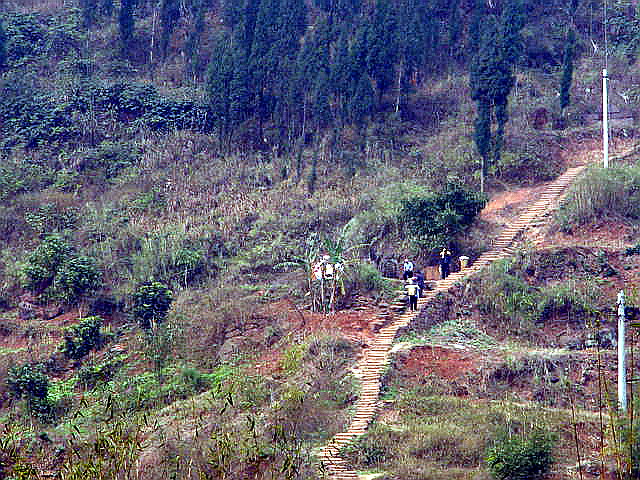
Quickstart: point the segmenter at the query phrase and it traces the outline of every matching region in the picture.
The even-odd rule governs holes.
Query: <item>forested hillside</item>
[[[348,424],[359,389],[351,367],[391,311],[399,289],[400,262],[406,257],[434,273],[442,246],[473,260],[490,248],[491,239],[521,205],[504,202],[499,216],[478,218],[485,204],[503,195],[525,199],[598,148],[602,67],[609,66],[612,110],[625,121],[612,122],[612,148],[632,144],[639,106],[640,7],[634,1],[610,0],[606,13],[602,2],[578,0],[0,0],[0,428],[0,479],[46,478],[309,479],[326,477],[317,459],[317,449]],[[594,290],[537,284],[521,260],[491,274],[538,306],[526,311],[483,283],[469,285],[479,300],[449,302],[484,325],[522,323],[503,334],[525,343],[537,338],[528,328],[565,314]],[[606,195],[584,186],[556,219],[556,236],[588,228],[605,216],[619,222],[623,247],[638,244],[637,169],[633,155],[612,175],[592,180]],[[467,478],[483,470],[485,449],[505,418],[494,418],[457,464],[415,470],[414,477],[398,466],[447,451],[441,444],[392,453],[393,433],[379,428],[348,453],[358,467],[383,469],[389,478]],[[407,412],[429,395],[448,396],[454,387],[428,389],[392,374],[387,399]],[[318,287],[311,267],[325,257],[344,272]],[[574,306],[541,313],[552,296]],[[597,265],[624,264],[620,251]],[[493,390],[478,393],[484,400],[500,396]],[[481,303],[483,294],[496,298],[496,304]],[[523,376],[540,367],[532,359]],[[498,385],[508,380],[491,370]],[[376,435],[388,443],[377,448]]]

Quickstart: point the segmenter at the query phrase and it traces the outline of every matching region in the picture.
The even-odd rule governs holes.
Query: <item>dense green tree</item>
[[[481,158],[481,191],[484,192],[484,180],[486,176],[489,162],[489,155],[491,147],[491,108],[489,102],[485,100],[478,100],[477,105],[477,116],[475,121],[474,140]]]
[[[359,79],[354,90],[354,94],[350,103],[350,116],[352,121],[358,126],[362,126],[366,118],[372,114],[375,106],[375,95],[368,75],[362,74]]]
[[[291,104],[288,101],[291,91],[289,80],[295,76],[296,65],[301,35],[306,31],[306,7],[303,0],[262,0],[258,11],[254,33],[250,62],[250,69],[253,75],[253,83],[256,93],[256,112],[261,123],[273,116],[277,117],[275,121],[287,124],[291,114],[287,106]]]
[[[349,51],[348,36],[344,31],[339,37],[335,47],[334,53],[330,62],[330,77],[331,93],[335,96],[339,117],[344,121],[346,105],[349,94],[353,69],[352,58]]]
[[[239,42],[239,47],[243,48],[246,52],[251,52],[253,43],[256,24],[260,1],[261,0],[245,0],[244,4],[236,31],[236,41]]]
[[[100,273],[94,262],[91,258],[79,256],[81,257],[73,257],[64,262],[57,271],[54,283],[54,289],[58,297],[69,304],[73,304],[82,299],[87,293],[94,292],[100,285]]]
[[[565,41],[565,46],[563,58],[563,68],[560,89],[560,106],[562,113],[570,103],[570,90],[572,82],[573,72],[573,67],[575,44],[575,34],[574,30],[570,28],[567,33],[567,37]]]
[[[119,14],[119,26],[121,46],[122,55],[126,57],[129,56],[131,47],[133,43],[135,23],[133,15],[136,0],[121,0],[121,4]]]
[[[167,286],[157,282],[151,282],[140,286],[133,295],[133,307],[132,312],[134,316],[139,322],[141,327],[145,329],[152,329],[157,325],[163,322],[167,315],[169,309],[173,300],[172,293]]]
[[[499,25],[494,16],[486,16],[480,48],[474,58],[471,71],[471,81],[472,99],[477,102],[478,116],[476,122],[476,128],[475,141],[483,162],[483,179],[488,167],[489,153],[493,153],[492,161],[498,163],[502,149],[505,127],[508,117],[508,97],[515,83],[515,77],[513,71],[517,51],[514,47],[514,39],[519,35],[519,31],[514,30],[512,25],[514,14],[507,14],[507,7]],[[491,132],[492,120],[494,116],[497,125],[493,136]],[[486,139],[491,137],[490,148]]]
[[[316,79],[313,90],[313,113],[319,128],[325,128],[330,124],[332,116],[329,102],[330,90],[330,78],[326,68],[322,68],[319,73]]]
[[[278,35],[282,43],[281,48],[288,53],[297,51],[300,37],[306,32],[307,26],[307,9],[304,0],[280,0],[280,9],[279,28]]]
[[[379,97],[388,90],[393,83],[394,75],[394,66],[396,62],[397,47],[396,40],[396,31],[397,27],[396,22],[395,13],[389,0],[378,0],[376,6],[374,17],[367,36],[367,55],[366,60],[368,73],[375,81]]]
[[[482,39],[483,26],[488,14],[486,3],[486,0],[475,0],[471,16],[469,27],[469,44],[467,50],[471,58],[474,58],[480,48],[480,44]]]
[[[106,17],[110,19],[113,14],[114,8],[114,5],[113,0],[102,0],[101,2],[100,9],[100,13]]]
[[[451,0],[449,7],[448,29],[449,29],[448,33],[449,55],[454,58],[458,58],[460,56],[461,52],[460,44],[462,31],[462,23],[460,7],[460,0]]]
[[[523,47],[523,40],[520,32],[524,26],[525,22],[524,8],[521,0],[508,0],[502,13],[500,21],[501,39],[504,61],[513,65],[517,64],[522,57]]]
[[[87,28],[91,27],[95,22],[97,18],[99,13],[99,9],[98,0],[80,0],[80,4],[83,20],[84,26]]]
[[[361,7],[361,0],[316,0],[315,2],[318,7],[328,13],[329,17],[329,24],[333,24],[334,22],[343,23],[349,23],[353,16],[359,12]]]
[[[191,73],[196,74],[200,71],[200,61],[199,50],[201,39],[205,29],[205,11],[204,0],[194,0],[192,6],[193,25],[189,32],[185,45],[185,49],[189,60]]]
[[[163,56],[166,56],[171,37],[174,30],[180,17],[180,5],[179,0],[162,0],[160,16],[161,29],[160,48]]]
[[[252,45],[250,61],[250,68],[253,75],[253,80],[256,90],[256,103],[258,116],[262,120],[266,120],[272,112],[271,90],[276,82],[279,71],[280,60],[276,46],[279,40],[278,36],[279,0],[261,0],[258,12]]]
[[[7,56],[6,43],[7,39],[5,31],[1,21],[0,24],[0,70],[4,69],[7,64]]]
[[[229,87],[229,118],[231,126],[234,127],[240,124],[249,117],[251,109],[252,90],[251,85],[251,78],[249,70],[248,57],[245,51],[241,48],[236,47],[231,57],[232,65],[232,72]]]
[[[91,316],[82,320],[77,324],[66,328],[64,334],[64,342],[62,346],[62,352],[68,358],[78,360],[82,358],[92,350],[98,350],[103,346],[106,336],[102,334],[101,329],[104,321],[101,317],[95,316]]]
[[[419,71],[424,65],[426,57],[425,45],[427,41],[428,34],[427,30],[429,23],[426,7],[424,3],[416,0],[405,0],[400,3],[394,42],[397,48],[396,75],[394,88],[396,96],[395,108],[396,112],[400,111],[410,85],[409,79]]]
[[[222,140],[227,134],[231,124],[230,113],[230,86],[234,73],[233,57],[229,40],[222,36],[217,39],[209,66],[207,78],[207,86],[210,111],[213,117],[213,121],[218,131],[219,137]]]
[[[368,67],[367,60],[369,53],[368,35],[369,29],[365,26],[359,26],[354,33],[354,37],[349,49],[349,53],[348,76],[346,80],[347,89],[346,91],[350,96],[353,92],[353,88],[361,76],[368,71]]]

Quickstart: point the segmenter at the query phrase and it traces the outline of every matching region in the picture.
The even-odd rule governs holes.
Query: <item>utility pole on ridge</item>
[[[620,290],[617,296],[618,309],[617,314],[618,312],[618,402],[620,409],[625,413],[627,409],[626,370],[625,339],[625,295],[623,290]]]
[[[609,146],[608,123],[608,75],[606,67],[602,72],[603,86],[603,154],[603,164],[604,168],[608,168],[609,164]]]

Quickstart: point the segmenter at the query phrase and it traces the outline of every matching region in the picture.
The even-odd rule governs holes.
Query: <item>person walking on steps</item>
[[[414,276],[413,275],[414,266],[413,264],[408,258],[404,260],[403,267],[403,280],[406,280]]]
[[[417,310],[417,304],[419,288],[415,282],[413,278],[410,278],[406,286],[406,292],[409,298],[409,304],[410,310],[414,311]]]
[[[415,283],[418,285],[419,289],[419,298],[423,297],[424,296],[425,286],[425,279],[423,274],[420,270],[416,270],[415,273]]]
[[[452,256],[451,252],[449,251],[447,247],[443,247],[440,253],[440,268],[441,278],[444,279],[449,275]]]

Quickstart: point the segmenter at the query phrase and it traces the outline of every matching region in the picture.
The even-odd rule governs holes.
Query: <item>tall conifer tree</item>
[[[573,75],[573,67],[575,44],[575,33],[573,29],[569,28],[565,42],[565,46],[563,58],[563,69],[560,90],[560,107],[563,114],[566,107],[568,107],[570,103],[570,92]]]
[[[126,57],[130,54],[130,50],[133,44],[134,30],[135,25],[134,20],[133,13],[136,0],[121,0],[121,5],[119,15],[119,25],[121,44],[122,54]]]
[[[160,46],[162,54],[166,57],[171,36],[175,28],[180,17],[180,9],[179,0],[162,0],[160,17],[161,23],[161,33]]]
[[[469,44],[467,50],[472,60],[479,51],[481,41],[482,39],[483,25],[488,14],[486,3],[486,0],[475,0],[469,27]]]
[[[208,88],[209,107],[213,117],[213,121],[218,131],[219,136],[221,143],[226,137],[231,124],[230,117],[230,85],[233,78],[234,70],[232,53],[227,38],[220,37],[215,45],[208,72],[207,84]]]
[[[99,8],[98,4],[98,0],[81,0],[80,3],[84,26],[89,29],[95,22],[98,16],[98,12]]]
[[[367,71],[376,82],[379,98],[393,84],[394,74],[394,66],[396,62],[397,47],[396,42],[396,24],[395,13],[389,0],[378,0],[373,21],[369,30],[367,38]]]
[[[232,54],[233,71],[231,76],[229,88],[229,118],[231,126],[235,127],[239,125],[248,118],[250,113],[252,96],[251,81],[247,54],[242,47],[236,47]]]
[[[359,78],[355,85],[354,94],[350,103],[350,113],[352,122],[359,127],[361,127],[366,119],[373,111],[375,104],[375,94],[371,86],[371,82],[367,74],[363,73]]]
[[[2,70],[6,67],[7,63],[7,56],[6,43],[7,37],[3,26],[1,21],[0,23],[0,70]]]

